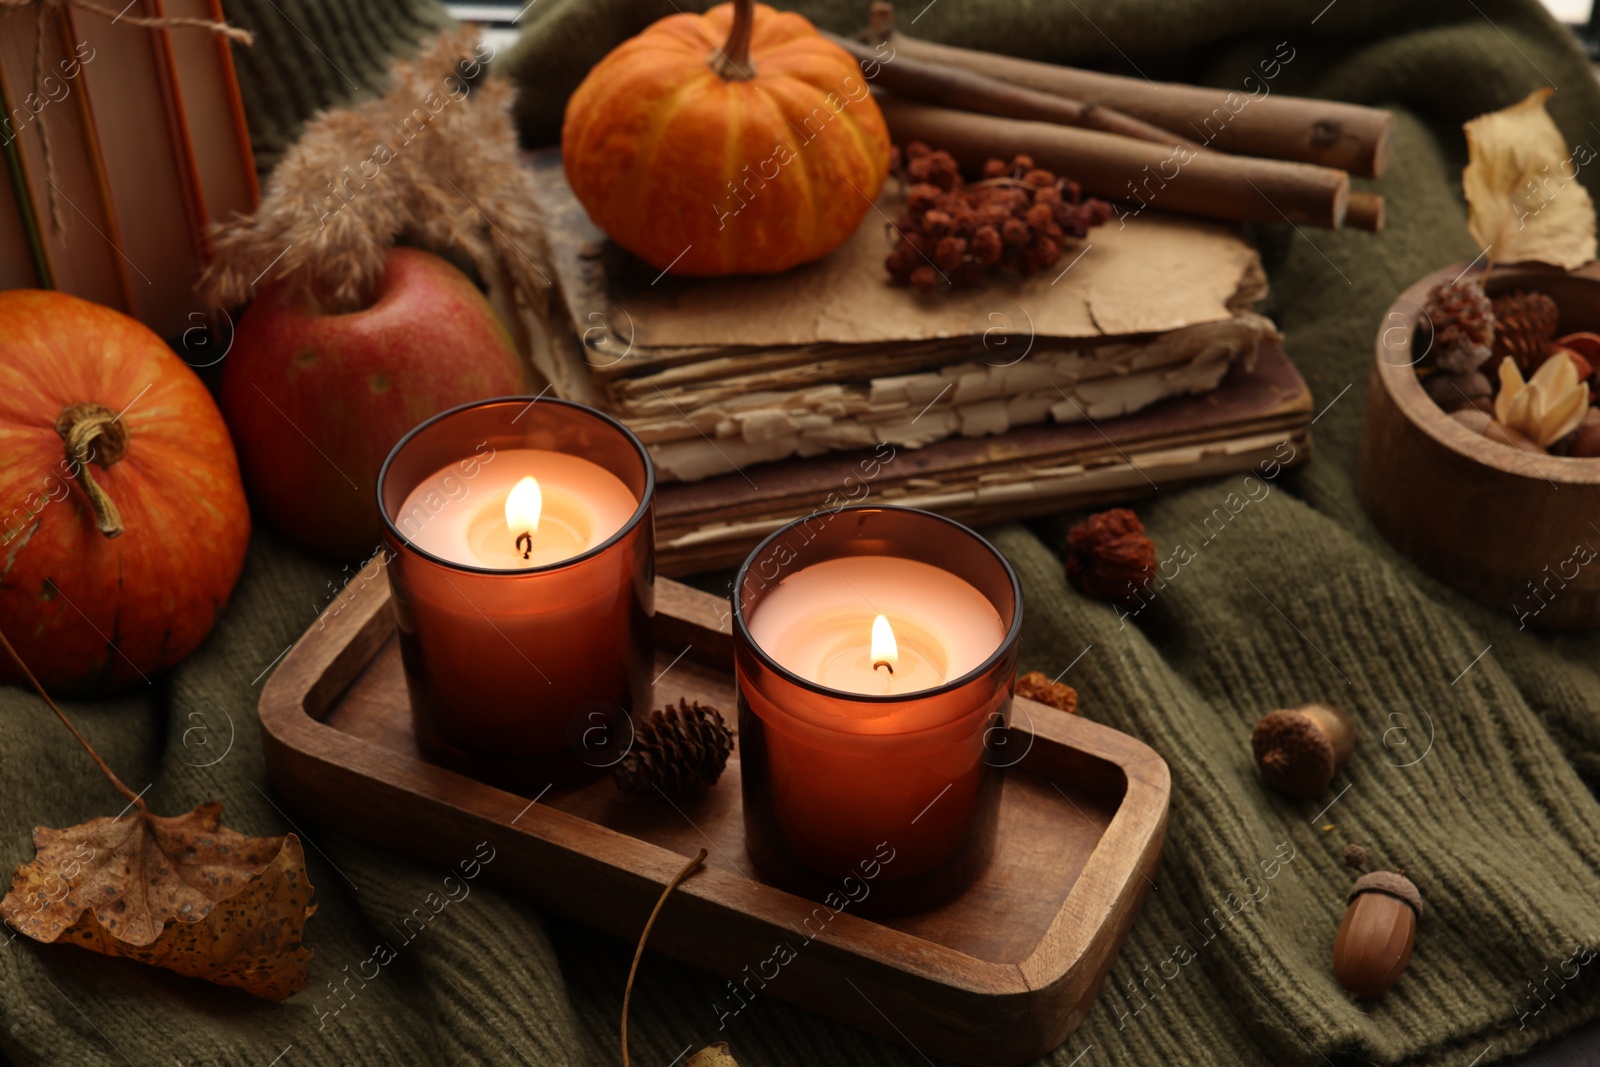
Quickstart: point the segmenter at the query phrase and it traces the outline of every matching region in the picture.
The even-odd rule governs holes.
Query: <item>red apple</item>
[[[522,363],[500,319],[472,281],[444,259],[421,250],[399,247],[392,249],[374,303],[363,311],[327,315],[300,306],[278,288],[265,289],[242,316],[225,362],[220,391],[221,407],[232,433],[256,517],[298,547],[336,559],[363,558],[377,548],[381,532],[375,490],[380,465],[399,438],[428,417],[464,402],[525,391]]]

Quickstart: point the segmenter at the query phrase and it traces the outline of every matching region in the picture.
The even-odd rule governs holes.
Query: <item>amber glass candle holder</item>
[[[881,915],[921,910],[959,894],[981,874],[994,852],[1008,723],[1022,613],[1021,589],[1012,567],[996,549],[968,528],[927,511],[860,505],[817,514],[776,531],[749,556],[736,577],[733,615],[740,732],[739,739],[747,850],[764,878],[782,888],[858,914]],[[972,666],[927,688],[904,693],[867,694],[830,687],[789,668],[759,642],[763,609],[778,610],[777,590],[818,564],[856,558],[839,579],[868,598],[892,598],[898,559],[927,565],[972,587],[966,592],[994,610],[992,646],[962,652]],[[909,644],[929,640],[914,617],[897,618],[902,674],[915,677],[905,660]],[[874,587],[862,576],[886,569]],[[840,611],[818,611],[818,618],[838,618]]]
[[[641,442],[619,422],[595,410],[562,400],[509,397],[473,403],[439,414],[413,429],[396,445],[380,470],[377,489],[403,662],[419,747],[431,761],[524,794],[593,777],[621,757],[632,737],[632,714],[647,704],[650,692],[648,618],[653,612],[653,467]],[[497,502],[488,500],[526,448],[578,458],[614,476],[633,498],[620,529],[567,558],[514,570],[472,565],[422,547],[430,523],[450,522],[449,509],[506,507],[507,492],[499,488]],[[567,498],[583,495],[582,477]]]

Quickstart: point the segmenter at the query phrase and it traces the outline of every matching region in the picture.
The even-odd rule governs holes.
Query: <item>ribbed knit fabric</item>
[[[382,92],[389,64],[396,54],[409,52],[418,40],[451,22],[438,0],[222,0],[229,22],[257,34],[253,47],[235,46],[233,51],[258,168],[265,174],[297,136],[302,125],[317,112],[350,99]]]
[[[1399,4],[1352,0],[1289,6],[1264,0],[938,0],[905,8],[920,35],[1128,69],[1230,85],[1284,39],[1296,50],[1275,91],[1330,94],[1400,108],[1393,170],[1375,186],[1388,197],[1390,228],[1380,236],[1268,228],[1257,233],[1274,287],[1269,307],[1318,400],[1315,457],[1306,468],[1247,486],[1239,475],[1138,503],[1163,559],[1185,543],[1196,557],[1125,627],[1114,610],[1068,589],[1055,551],[1072,516],[990,532],[1021,573],[1027,596],[1024,667],[1069,674],[1086,715],[1148,740],[1172,766],[1173,800],[1165,857],[1149,900],[1089,1017],[1049,1063],[1067,1065],[1490,1065],[1600,1013],[1600,961],[1573,971],[1583,949],[1600,949],[1600,685],[1597,635],[1539,636],[1519,631],[1509,614],[1471,604],[1396,556],[1370,525],[1355,496],[1354,469],[1374,334],[1392,296],[1423,273],[1474,255],[1459,198],[1460,120],[1515,100],[1548,78],[1561,88],[1552,105],[1572,143],[1600,144],[1600,96],[1583,61],[1531,0]],[[296,815],[318,892],[311,988],[281,1006],[71,947],[0,943],[0,1053],[16,1064],[334,1067],[459,1064],[617,1064],[617,1019],[632,946],[542,914],[480,882],[423,926],[403,924],[447,873],[323,833]],[[167,677],[121,700],[71,705],[78,726],[158,812],[221,799],[231,826],[263,835],[292,828],[264,776],[254,709],[266,669],[312,622],[336,574],[258,536],[228,611],[203,649]],[[764,997],[718,1031],[719,978],[648,954],[634,993],[630,1031],[633,1063],[661,1067],[713,1039],[730,1039],[744,1067],[859,1067],[940,1062],[939,1048],[907,1049]],[[245,79],[252,112],[275,145],[308,113],[342,93],[334,63],[363,86],[375,83],[382,52],[421,31],[422,7],[386,23],[374,3],[312,19],[309,4],[281,4],[333,60],[328,64],[271,9],[231,5],[230,16],[263,32]],[[27,829],[114,814],[123,806],[37,699],[0,689],[0,870],[32,856]],[[1405,867],[1428,899],[1413,961],[1401,983],[1380,1001],[1352,1005],[1331,979],[1329,951],[1351,877],[1338,860],[1347,840],[1366,844],[1378,864]],[[554,139],[565,94],[606,47],[673,7],[667,0],[539,0],[523,45],[507,65],[522,79],[522,125],[529,144]],[[1356,716],[1362,739],[1352,764],[1323,799],[1295,802],[1264,791],[1249,758],[1248,732],[1265,710],[1308,700],[1330,700]],[[854,2],[806,5],[841,30],[863,17]],[[355,977],[380,940],[397,950],[376,979]],[[458,854],[471,857],[477,839],[463,826]]]

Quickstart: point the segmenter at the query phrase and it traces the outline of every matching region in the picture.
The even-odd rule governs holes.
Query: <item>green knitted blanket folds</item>
[[[1371,526],[1356,497],[1354,473],[1374,331],[1392,296],[1423,273],[1474,256],[1459,192],[1463,120],[1554,84],[1553,110],[1570,144],[1600,145],[1600,90],[1579,52],[1533,0],[915,0],[900,15],[919,35],[1036,57],[1231,87],[1283,41],[1294,51],[1273,89],[1395,107],[1399,126],[1391,172],[1372,186],[1388,197],[1389,228],[1380,236],[1267,227],[1256,234],[1272,281],[1269,311],[1316,396],[1315,459],[1271,481],[1215,535],[1200,526],[1243,481],[1225,478],[1138,504],[1163,559],[1185,543],[1194,556],[1141,613],[1127,620],[1066,586],[1056,551],[1070,517],[989,531],[1023,576],[1027,599],[1024,665],[1054,675],[1069,665],[1086,715],[1149,741],[1171,764],[1174,791],[1165,857],[1149,900],[1091,1012],[1050,1064],[1491,1064],[1600,1014],[1600,804],[1600,686],[1594,633],[1552,637],[1519,631],[1511,613],[1473,605],[1397,557]],[[330,834],[300,819],[320,905],[306,932],[315,954],[311,988],[281,1005],[69,947],[40,946],[0,931],[0,1054],[19,1065],[596,1065],[620,1063],[616,1025],[632,947],[536,911],[481,880],[396,951],[379,976],[340,998],[331,991],[435,888],[444,873]],[[258,534],[231,604],[208,643],[170,675],[122,699],[70,706],[79,727],[155,810],[173,814],[218,798],[234,828],[267,835],[291,828],[264,775],[254,710],[269,665],[310,625],[335,573]],[[376,84],[388,55],[438,23],[438,12],[419,0],[226,0],[229,17],[261,35],[240,65],[259,148],[269,156],[314,109]],[[764,996],[718,1031],[716,976],[648,954],[632,999],[632,1062],[659,1067],[714,1039],[729,1039],[744,1067],[924,1064],[941,1050],[901,1048]],[[0,690],[0,869],[31,857],[30,830],[116,813],[122,804],[34,695]],[[528,145],[555,140],[565,97],[606,49],[677,7],[673,0],[537,0],[520,46],[500,63],[522,83],[518,117]],[[1383,866],[1404,866],[1428,899],[1412,965],[1382,1000],[1353,1005],[1334,983],[1328,959],[1350,877],[1339,861],[1346,841],[1363,842]],[[1264,711],[1309,700],[1332,701],[1356,716],[1363,740],[1334,797],[1295,802],[1262,789],[1249,754],[1249,730]],[[864,21],[864,1],[810,0],[795,5],[828,29],[847,31]]]

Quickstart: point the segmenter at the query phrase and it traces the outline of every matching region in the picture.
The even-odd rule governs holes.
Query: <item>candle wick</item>
[[[874,670],[880,667],[886,668],[891,676],[894,674],[894,669],[892,664],[885,660],[879,660],[874,662],[872,666]]]
[[[533,546],[533,541],[530,533],[524,530],[517,538],[515,543],[517,548],[522,551],[522,558],[526,560],[531,558],[531,549]],[[526,547],[523,546],[526,541]]]

